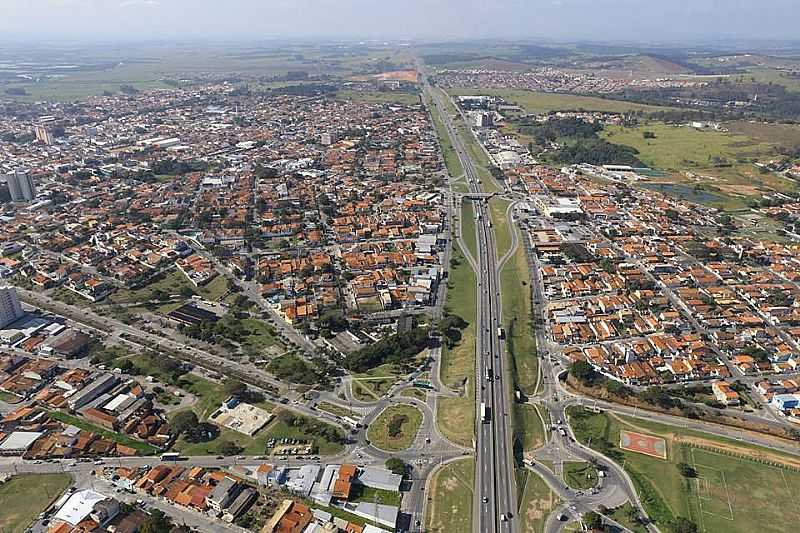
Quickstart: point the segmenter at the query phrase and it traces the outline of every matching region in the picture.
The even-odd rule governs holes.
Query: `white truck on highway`
[[[490,420],[490,408],[484,403],[486,402],[481,402],[481,408],[480,406],[481,412],[481,422],[484,423],[488,423]]]

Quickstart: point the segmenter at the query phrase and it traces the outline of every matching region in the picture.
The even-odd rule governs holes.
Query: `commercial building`
[[[10,286],[0,287],[0,328],[5,327],[21,318],[24,314],[15,288]]]

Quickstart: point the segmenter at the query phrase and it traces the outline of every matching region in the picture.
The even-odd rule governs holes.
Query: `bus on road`
[[[176,461],[183,460],[186,458],[182,458],[178,452],[167,452],[162,454],[161,453],[160,460],[163,461]]]
[[[490,420],[490,408],[486,406],[485,402],[481,402],[481,419],[482,423],[488,423]]]

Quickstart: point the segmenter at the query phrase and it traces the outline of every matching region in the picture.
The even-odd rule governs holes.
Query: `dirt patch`
[[[540,520],[545,516],[545,511],[549,509],[549,501],[542,499],[535,499],[530,502],[526,511],[526,515],[529,521]]]
[[[761,193],[760,188],[755,186],[749,185],[738,185],[718,184],[717,188],[726,193],[745,196],[751,196],[756,195]]]
[[[400,71],[395,71],[387,72],[375,75],[374,77],[379,80],[384,80],[403,81],[413,83],[417,82],[417,70],[402,70]]]

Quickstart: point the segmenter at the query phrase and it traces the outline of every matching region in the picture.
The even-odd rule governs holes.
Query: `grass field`
[[[477,260],[478,256],[478,250],[476,229],[475,210],[471,201],[465,200],[462,202],[460,214],[461,218],[460,228],[462,233],[462,239],[466,245],[467,250],[472,257]]]
[[[788,126],[774,130],[768,127],[745,123],[737,123],[732,132],[702,131],[686,126],[676,126],[659,123],[651,123],[632,128],[611,125],[604,130],[603,136],[611,142],[631,146],[639,151],[638,157],[647,165],[666,172],[667,177],[649,186],[653,188],[661,187],[665,193],[690,201],[727,209],[737,209],[745,206],[748,198],[760,198],[764,192],[788,192],[798,189],[795,182],[771,172],[762,173],[753,165],[753,161],[771,159],[774,155],[782,133],[791,130],[796,137],[799,133]],[[643,134],[646,130],[656,135],[654,139],[645,139]]]
[[[318,409],[341,417],[349,417],[357,419],[362,418],[359,414],[346,408],[327,402],[323,401],[316,405]]]
[[[609,515],[614,520],[626,527],[635,533],[646,533],[649,531],[646,527],[636,520],[638,513],[637,511],[630,502],[626,502],[626,503],[614,509]]]
[[[501,198],[496,197],[489,200],[489,205],[495,237],[495,243],[498,260],[502,258],[511,247],[512,243],[512,232],[514,228],[513,224],[509,224],[506,213],[510,202]]]
[[[413,443],[423,419],[423,413],[415,407],[403,404],[388,406],[369,426],[367,435],[372,445],[387,451],[398,451],[406,449]],[[390,425],[401,418],[405,419],[400,426],[400,430],[397,435],[391,436],[389,431]]]
[[[420,95],[396,91],[379,92],[377,91],[361,91],[343,90],[336,93],[337,98],[343,100],[349,100],[358,102],[375,103],[383,103],[411,105],[420,104]]]
[[[23,533],[38,515],[46,509],[71,483],[72,479],[69,474],[42,474],[40,475],[19,475],[0,485],[0,531],[7,533]]]
[[[564,475],[567,485],[575,489],[583,490],[592,488],[597,484],[598,478],[597,471],[594,466],[587,462],[568,462],[564,464]]]
[[[545,443],[545,430],[539,417],[536,411],[536,407],[532,405],[515,403],[513,407],[513,424],[515,436],[519,438],[522,444],[522,448],[524,452],[532,451],[544,445]]]
[[[521,491],[522,496],[519,500],[520,509],[518,515],[520,522],[520,532],[525,533],[539,533],[543,531],[548,516],[559,503],[559,499],[556,494],[552,492],[544,480],[533,472],[527,471]]]
[[[455,461],[442,467],[434,473],[430,483],[429,501],[427,507],[427,515],[425,521],[427,525],[426,531],[433,533],[466,532],[472,530],[472,514],[474,475],[475,462],[471,457]]]
[[[474,397],[475,375],[476,319],[477,300],[476,287],[476,276],[471,267],[464,258],[458,245],[454,244],[452,257],[458,264],[449,270],[449,274],[446,310],[463,318],[469,325],[463,330],[460,342],[452,348],[443,347],[440,366],[440,379],[446,386],[464,389],[464,395],[457,398],[438,398],[437,424],[443,435],[454,442],[464,445],[470,445],[474,436],[475,410]]]
[[[752,531],[790,531],[800,517],[791,503],[794,494],[800,487],[800,473],[796,470],[757,462],[753,457],[765,454],[778,460],[788,456],[758,447],[698,432],[627,417],[613,417],[606,413],[596,414],[573,407],[569,413],[573,428],[580,442],[591,442],[592,447],[612,454],[624,467],[632,479],[649,515],[660,525],[667,525],[680,516],[691,519],[701,531],[710,533],[721,531],[747,532]],[[645,455],[620,450],[617,446],[621,427],[664,437],[668,443],[667,461]],[[676,466],[680,461],[695,466],[698,474],[696,479],[682,477]],[[698,445],[711,446],[727,453],[697,447]]]
[[[693,480],[692,493],[689,497],[693,516],[696,516],[700,531],[710,532],[723,531],[766,531],[781,532],[788,531],[800,523],[800,509],[796,504],[796,495],[800,487],[800,472],[765,465],[749,460],[736,458],[703,449],[692,448],[687,451],[691,462],[697,472],[697,478]]]
[[[506,347],[512,359],[515,384],[526,394],[531,395],[535,392],[538,373],[538,363],[535,340],[531,323],[530,273],[524,247],[520,246],[503,267],[500,273],[500,282],[502,298],[503,321],[506,329]]]
[[[460,89],[448,89],[452,95],[473,95],[478,94],[499,96],[523,108],[527,113],[544,113],[557,110],[576,110],[581,109],[593,111],[622,112],[642,110],[648,112],[657,111],[667,109],[662,107],[613,100],[601,98],[566,94],[546,93],[522,90],[504,89],[458,88]]]
[[[430,111],[434,127],[437,134],[448,174],[453,177],[461,176],[464,172],[463,168],[450,138],[444,125],[443,120],[438,111],[433,105],[429,99],[426,99],[426,105]]]

